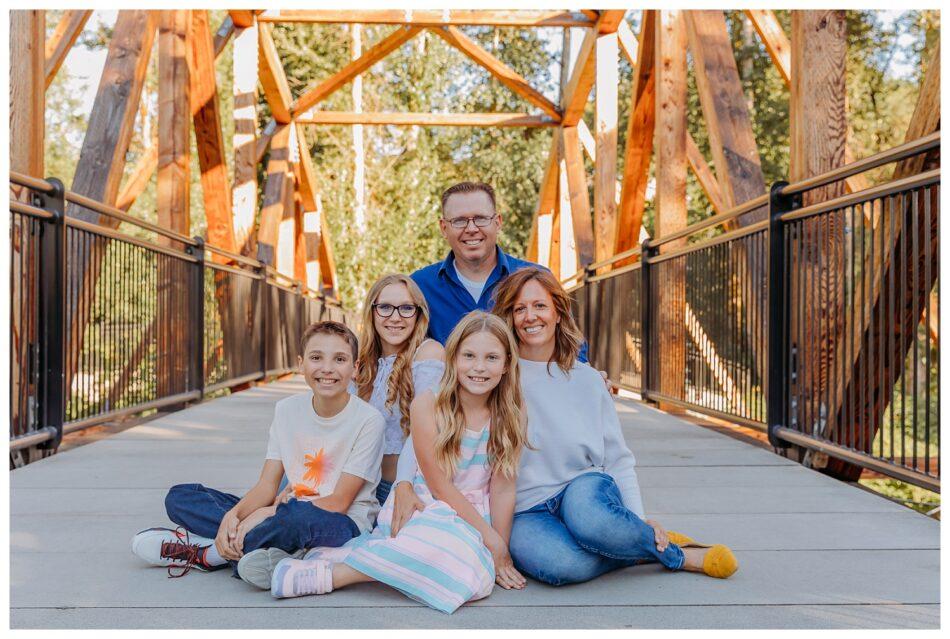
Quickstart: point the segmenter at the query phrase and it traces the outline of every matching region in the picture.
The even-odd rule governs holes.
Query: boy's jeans
[[[620,491],[612,477],[601,472],[591,472],[576,477],[560,493],[540,504],[515,514],[510,541],[510,552],[516,568],[536,580],[553,585],[584,582],[617,568],[656,561],[673,570],[681,569],[684,561],[682,550],[671,542],[662,553],[657,551],[653,528],[624,506]]]
[[[286,503],[277,505],[276,513],[247,532],[243,542],[243,550],[245,554],[259,548],[277,547],[289,553],[302,549],[320,546],[338,547],[360,534],[357,525],[346,515],[325,510],[313,505],[309,502],[292,499]],[[239,497],[197,484],[181,484],[172,487],[166,496],[165,505],[169,519],[194,534],[211,539],[215,538],[224,515],[239,501]],[[230,561],[232,566],[236,573],[237,561]]]

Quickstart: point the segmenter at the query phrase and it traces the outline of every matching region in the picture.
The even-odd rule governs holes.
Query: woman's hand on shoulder
[[[444,361],[444,348],[440,343],[433,339],[429,339],[419,347],[414,358],[415,361],[424,361],[429,360],[440,361]]]

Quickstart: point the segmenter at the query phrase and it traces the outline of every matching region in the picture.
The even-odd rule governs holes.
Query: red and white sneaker
[[[142,530],[132,538],[131,549],[134,554],[154,566],[168,567],[169,577],[177,578],[186,575],[192,568],[203,571],[209,571],[219,568],[208,566],[204,561],[204,550],[213,543],[213,540],[191,535],[183,528],[174,529],[159,527]],[[182,568],[176,575],[172,568]]]

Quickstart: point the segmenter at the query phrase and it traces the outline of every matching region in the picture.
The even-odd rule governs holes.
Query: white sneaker
[[[270,590],[272,577],[277,564],[282,560],[288,558],[300,559],[304,556],[305,550],[299,550],[292,554],[275,547],[270,548],[260,548],[243,555],[238,563],[238,573],[242,580],[263,590]]]
[[[169,567],[169,577],[181,577],[193,568],[203,571],[213,570],[201,561],[201,554],[205,547],[214,543],[213,540],[191,535],[181,527],[175,529],[156,527],[141,531],[132,538],[131,549],[134,554],[154,566]],[[182,568],[182,572],[174,575],[171,570],[172,566]]]
[[[332,591],[332,563],[321,560],[301,560],[289,558],[280,561],[275,568],[271,585],[271,593],[276,598],[285,598],[316,594],[325,594]]]

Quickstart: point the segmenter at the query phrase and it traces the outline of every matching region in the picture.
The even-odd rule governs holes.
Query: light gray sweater
[[[624,441],[614,403],[600,374],[587,364],[577,362],[567,375],[553,363],[549,371],[546,363],[520,359],[521,384],[528,415],[528,439],[534,450],[526,448],[522,451],[517,482],[516,512],[526,510],[556,495],[572,480],[582,474],[595,471],[609,474],[618,485],[625,506],[642,518],[645,518],[635,467],[635,458]],[[396,483],[405,480],[411,481],[416,469],[416,461],[410,436],[399,459]]]

